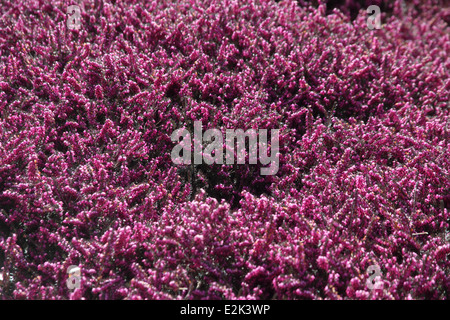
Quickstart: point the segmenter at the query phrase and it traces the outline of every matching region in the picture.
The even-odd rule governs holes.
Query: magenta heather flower
[[[0,22],[0,299],[448,299],[450,290],[450,219],[449,8],[444,0],[408,1],[275,1],[271,0],[109,1],[80,0],[76,1],[2,1]],[[204,131],[215,128],[225,135],[227,129],[279,130],[279,168],[275,175],[261,175],[262,163],[249,164],[248,154],[243,164],[172,163],[173,131],[183,128],[193,133],[195,121],[201,121]],[[367,26],[367,6],[380,6],[382,27],[371,31]],[[367,287],[370,266],[379,265],[381,290]],[[67,6],[80,6],[79,28],[68,28]],[[68,267],[79,267],[79,288],[67,287]]]

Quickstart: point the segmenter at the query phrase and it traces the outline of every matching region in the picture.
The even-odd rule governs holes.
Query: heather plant
[[[449,232],[450,214],[449,78],[450,58],[449,8],[444,0],[402,1],[191,0],[187,1],[2,1],[0,9],[0,299],[448,299],[450,290]],[[203,130],[279,130],[278,171],[273,175],[261,175],[262,163],[228,163],[174,164],[172,133],[182,127],[193,133],[196,120],[203,124]],[[369,5],[381,7],[382,28],[370,30],[367,26]],[[68,6],[80,6],[79,28],[70,28]],[[367,286],[374,265],[380,266],[379,291]]]
[[[271,139],[269,143],[267,137],[267,129],[260,130],[250,129],[244,132],[241,128],[236,130],[230,129],[226,130],[225,143],[222,133],[219,129],[208,129],[203,135],[202,128],[202,123],[199,121],[194,121],[194,133],[192,137],[190,132],[184,128],[177,129],[171,135],[171,141],[178,142],[172,150],[171,155],[172,161],[176,164],[191,164],[192,159],[192,148],[194,153],[193,158],[194,164],[202,164],[204,160],[207,165],[215,164],[224,164],[224,149],[225,151],[225,160],[226,164],[234,164],[236,153],[237,164],[245,164],[246,155],[248,154],[249,164],[257,164],[259,154],[259,163],[270,166],[261,169],[261,175],[273,175],[277,173],[279,165],[279,129],[271,130]],[[248,138],[248,150],[244,147]],[[206,142],[207,146],[203,149],[203,142]],[[270,149],[270,155],[267,154]]]

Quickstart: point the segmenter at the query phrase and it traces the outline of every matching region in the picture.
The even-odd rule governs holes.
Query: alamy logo
[[[377,29],[381,29],[381,11],[379,6],[375,5],[372,5],[367,8],[367,13],[371,15],[367,18],[367,25],[370,30]]]
[[[235,140],[237,141],[236,145],[237,164],[245,164],[246,155],[245,138],[249,138],[249,164],[257,164],[258,150],[259,152],[259,160],[261,164],[270,166],[261,169],[261,175],[273,175],[277,173],[279,168],[279,129],[271,129],[271,141],[268,145],[267,138],[267,129],[261,129],[257,131],[254,129],[249,129],[245,132],[241,129],[226,129],[225,154],[225,164],[235,164],[235,156],[234,152]],[[202,164],[203,160],[206,164],[224,164],[224,145],[222,132],[217,129],[209,129],[202,135],[202,125],[201,121],[194,121],[194,164]],[[192,141],[190,132],[186,128],[181,128],[174,131],[171,136],[171,140],[179,143],[172,149],[171,156],[173,162],[178,165],[183,164],[191,164]],[[210,142],[203,150],[203,141]],[[270,147],[270,156],[267,155]]]
[[[78,266],[72,265],[67,268],[68,278],[66,282],[67,286],[70,290],[72,290],[80,288],[81,273],[81,269]]]
[[[382,275],[380,267],[377,265],[372,265],[368,267],[367,272],[369,274],[371,274],[367,280],[366,283],[367,287],[371,290],[376,289],[374,290],[383,289],[383,283],[381,282],[377,282],[377,280],[381,279],[381,275]]]
[[[67,14],[69,14],[69,16],[67,20],[67,25],[68,29],[72,30],[76,29],[77,30],[81,28],[81,10],[79,6],[75,5],[71,5],[67,7]]]

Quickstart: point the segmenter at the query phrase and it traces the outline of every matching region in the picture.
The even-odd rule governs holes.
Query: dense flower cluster
[[[450,298],[450,167],[449,124],[450,12],[444,0],[399,1],[190,0],[184,1],[81,0],[81,29],[68,30],[66,8],[78,1],[0,1],[0,299],[446,299]],[[194,121],[201,120],[205,128],[280,129],[280,168],[275,176],[260,176],[260,165],[175,165],[171,160],[171,132],[184,126],[192,130]],[[366,6],[378,3],[383,10],[381,30],[368,30]],[[380,265],[383,290],[371,290],[366,283],[368,266]],[[81,287],[72,292],[66,285],[67,268],[73,264],[81,268]]]

